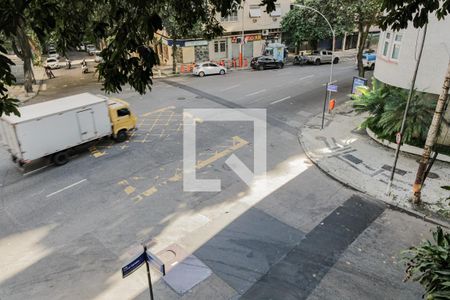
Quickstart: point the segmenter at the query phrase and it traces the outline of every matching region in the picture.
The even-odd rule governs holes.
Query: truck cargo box
[[[24,106],[19,108],[20,116],[11,115],[9,116],[3,115],[0,119],[0,133],[2,136],[2,140],[13,156],[24,162],[36,159],[106,136],[111,135],[112,131],[108,108],[108,99],[87,93],[84,93],[32,105]]]

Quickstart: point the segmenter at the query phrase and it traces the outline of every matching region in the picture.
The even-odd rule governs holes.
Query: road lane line
[[[84,180],[80,180],[80,181],[65,187],[57,191],[47,195],[46,198],[48,198],[57,194],[61,192],[71,188],[84,182],[88,180],[86,179],[82,179]]]
[[[291,98],[291,96],[286,96],[288,97],[285,97],[281,99],[271,102],[270,105],[274,104],[287,100]]]
[[[246,96],[250,96],[257,95],[257,94],[262,93],[266,91],[266,89],[264,89],[257,91],[246,95]]]
[[[314,75],[309,75],[298,79],[299,81],[309,78],[314,77]]]
[[[222,92],[225,91],[235,88],[240,86],[240,84],[235,84],[237,85],[230,86],[221,90]]]

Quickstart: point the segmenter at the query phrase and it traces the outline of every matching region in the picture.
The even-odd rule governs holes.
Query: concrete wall
[[[410,87],[417,57],[423,34],[423,29],[415,29],[411,24],[407,29],[396,32],[389,30],[381,33],[378,46],[377,59],[374,75],[377,79],[387,84],[407,89],[411,88]],[[450,17],[444,20],[438,21],[434,15],[429,15],[430,21],[428,28],[422,57],[415,86],[417,90],[438,95],[441,91],[445,74],[450,57]],[[443,126],[441,136],[439,142],[450,146],[450,133],[448,127]],[[397,34],[401,35],[401,43],[398,43],[399,47],[398,59],[392,58],[394,39]],[[445,116],[446,120],[450,122],[450,111],[448,108]],[[385,41],[388,41],[389,45],[385,53]]]
[[[381,81],[396,86],[409,89],[415,66],[415,58],[418,54],[420,43],[423,33],[423,29],[416,29],[411,25],[405,30],[399,32],[402,36],[402,40],[400,45],[399,56],[397,60],[392,58],[393,40],[395,36],[395,32],[389,31],[381,33],[378,46],[376,66],[374,76]],[[416,82],[416,88],[421,91],[435,94],[439,94],[441,90],[443,81],[450,55],[450,18],[438,22],[434,15],[430,17],[430,22],[428,29],[424,50]],[[382,55],[387,32],[391,35],[387,56]],[[416,46],[417,39],[419,41]]]

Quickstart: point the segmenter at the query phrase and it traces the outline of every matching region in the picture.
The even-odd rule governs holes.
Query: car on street
[[[366,52],[362,54],[362,63],[365,69],[374,70],[376,61],[376,53],[372,52]]]
[[[95,45],[91,44],[87,44],[89,45],[86,45],[86,52],[90,55],[92,56],[93,54],[94,56],[94,52],[98,50],[96,49]]]
[[[59,55],[55,49],[53,48],[49,50],[48,53],[48,57],[50,58],[54,58],[59,59],[60,56]]]
[[[58,59],[54,57],[51,57],[47,58],[45,65],[46,66],[50,67],[50,69],[59,69],[61,66]]]
[[[202,77],[206,75],[213,75],[218,74],[223,75],[227,73],[227,69],[225,67],[212,62],[204,62],[195,65],[193,71],[193,75],[199,76]]]
[[[307,57],[309,63],[314,63],[312,64],[319,65],[325,63],[331,63],[333,59],[333,63],[333,64],[337,64],[339,61],[339,57],[335,56],[334,55],[334,59],[332,51],[324,50],[314,50],[311,55],[306,56],[306,59]]]
[[[261,56],[257,57],[254,57],[251,61],[251,67],[256,70],[274,69],[276,68],[280,69],[284,67],[284,63],[281,61],[277,61],[274,57],[270,56]]]
[[[102,62],[104,61],[100,54],[102,52],[99,50],[97,50],[93,52],[94,56],[94,61],[98,63]]]

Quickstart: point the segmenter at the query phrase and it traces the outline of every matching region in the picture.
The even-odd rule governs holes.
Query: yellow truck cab
[[[122,100],[115,98],[111,98],[108,100],[109,114],[112,125],[112,135],[118,142],[122,142],[126,140],[128,136],[128,132],[132,130],[136,129],[137,117],[130,111],[128,103]]]

